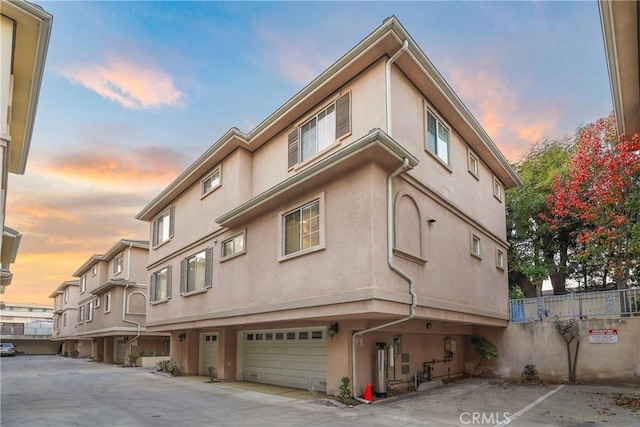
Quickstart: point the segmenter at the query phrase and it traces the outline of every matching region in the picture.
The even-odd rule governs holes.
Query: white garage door
[[[326,327],[278,330],[252,331],[244,333],[244,380],[249,381],[311,390],[326,391]]]
[[[201,335],[201,344],[200,373],[202,375],[209,375],[209,368],[212,367],[217,369],[217,358],[218,348],[217,333],[205,333]]]

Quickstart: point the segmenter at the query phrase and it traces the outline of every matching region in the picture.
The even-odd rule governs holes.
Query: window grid
[[[213,173],[202,180],[202,195],[206,195],[215,189],[220,186],[221,180],[221,171],[219,166]]]
[[[244,232],[222,242],[222,258],[226,258],[237,254],[244,253],[245,249],[244,236]]]
[[[448,165],[449,162],[449,144],[450,134],[449,130],[431,111],[427,110],[427,148],[441,160]]]
[[[284,254],[287,255],[314,247],[320,245],[320,204],[318,199],[284,215],[284,228],[285,232],[284,243]]]

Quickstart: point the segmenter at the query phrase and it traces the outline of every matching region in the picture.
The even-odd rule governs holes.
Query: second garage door
[[[319,391],[326,391],[326,327],[316,328],[252,331],[244,332],[244,380],[249,381]]]

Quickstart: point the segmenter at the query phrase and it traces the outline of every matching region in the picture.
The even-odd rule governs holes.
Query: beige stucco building
[[[62,283],[49,297],[54,300],[53,321],[53,330],[51,339],[55,342],[60,342],[60,352],[64,355],[77,355],[80,357],[91,357],[91,339],[79,339],[77,334],[78,322],[79,280],[70,280]]]
[[[434,378],[463,375],[468,336],[479,327],[506,328],[509,317],[508,309],[504,191],[521,182],[493,142],[394,16],[390,18],[249,133],[232,128],[140,212],[137,218],[150,223],[149,269],[151,287],[146,329],[171,333],[171,356],[188,374],[207,374],[213,366],[218,378],[268,383],[336,393],[342,377],[350,377],[358,396],[369,382],[380,393],[386,386],[406,386],[428,361]],[[378,353],[385,354],[387,374],[378,371]]]
[[[145,326],[145,318],[148,300],[148,276],[146,270],[148,255],[148,241],[142,241],[121,239],[103,255],[93,255],[72,275],[77,278],[77,297],[76,336],[78,340],[91,340],[90,355],[95,361],[123,364],[129,362],[129,355],[151,350],[156,354],[161,355],[169,350],[169,334],[147,332]]]
[[[22,0],[1,0],[0,53],[0,225],[2,232],[0,243],[0,293],[4,292],[5,287],[11,284],[12,276],[9,265],[15,262],[21,238],[21,233],[5,225],[8,173],[24,174],[26,166],[33,129],[52,22],[52,16],[40,7]]]

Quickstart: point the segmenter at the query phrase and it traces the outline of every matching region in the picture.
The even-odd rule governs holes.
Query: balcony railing
[[[571,293],[564,295],[558,295],[516,299],[510,300],[510,321],[516,323],[524,323],[559,318],[616,318],[636,315],[640,309],[636,304],[640,304],[640,289],[624,289],[598,292],[582,293]]]

